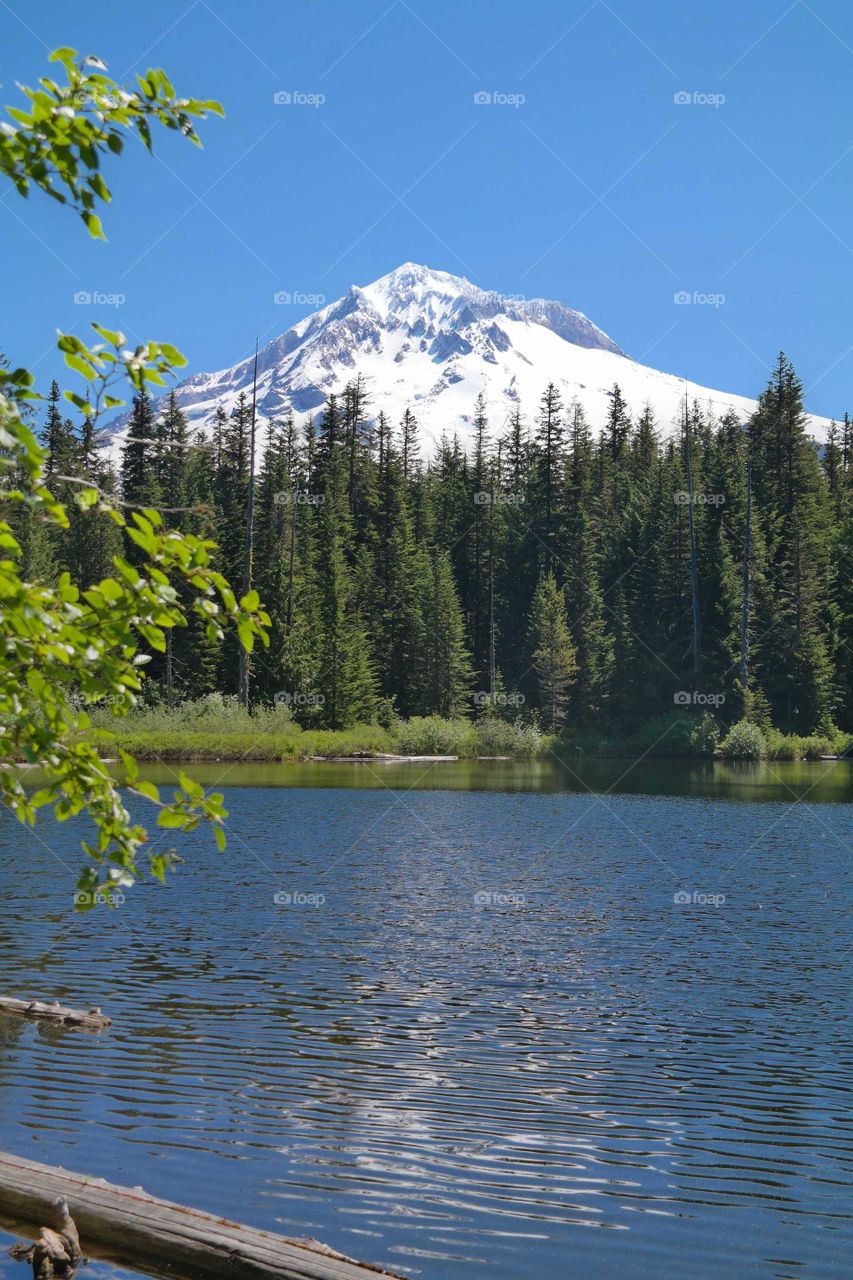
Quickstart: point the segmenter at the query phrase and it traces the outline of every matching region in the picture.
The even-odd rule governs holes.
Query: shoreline
[[[555,751],[531,755],[480,755],[365,753],[319,755],[280,755],[274,757],[241,753],[213,755],[190,753],[180,755],[169,752],[148,754],[137,752],[136,757],[139,764],[193,765],[222,763],[294,766],[309,764],[375,764],[379,765],[421,763],[437,764],[454,763],[513,763],[517,764],[552,763],[568,767]],[[669,755],[639,754],[629,751],[591,751],[567,746],[566,751],[578,754],[570,763],[581,767],[585,762],[632,761],[638,764],[646,760],[656,763],[750,765],[790,763],[813,764],[852,761],[853,755],[823,755],[812,757],[763,757],[756,759],[725,758],[715,755]],[[101,756],[102,764],[119,765],[121,760],[115,756]],[[16,767],[23,769],[39,769],[39,764],[20,762]]]
[[[411,754],[384,752],[371,753],[361,752],[327,754],[255,754],[238,750],[215,753],[191,748],[185,751],[176,751],[167,747],[161,749],[129,747],[139,765],[151,764],[174,765],[229,764],[295,766],[309,764],[353,764],[370,765],[476,763],[522,764],[549,763],[570,767],[553,749],[535,754]],[[732,766],[796,763],[805,764],[835,763],[853,760],[852,755],[828,754],[797,757],[769,756],[757,758],[729,758],[716,755],[682,754],[662,755],[611,750],[593,751],[566,744],[563,750],[574,755],[570,765],[581,767],[588,762],[633,761],[636,765],[644,761],[699,765],[724,764]],[[3,766],[22,771],[41,770],[39,762],[9,761]],[[114,755],[100,755],[101,764],[119,767],[121,758]]]

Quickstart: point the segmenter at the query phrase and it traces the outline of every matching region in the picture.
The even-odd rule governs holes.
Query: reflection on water
[[[853,802],[853,761],[776,762],[737,762],[669,760],[590,760],[577,753],[565,752],[561,758],[551,755],[541,760],[437,761],[387,761],[260,763],[212,763],[191,766],[188,771],[207,786],[287,787],[379,788],[598,793],[701,796],[750,801],[807,799],[811,802]],[[146,764],[144,775],[161,784],[176,780],[178,766]]]
[[[850,766],[773,766],[783,781],[752,771],[729,782],[716,765],[696,776],[671,763],[646,772],[646,794],[629,794],[635,773],[608,792],[627,765],[611,762],[575,790],[539,765],[438,765],[441,790],[428,790],[423,766],[251,766],[251,776],[221,764],[195,773],[211,783],[225,772],[231,839],[224,858],[199,834],[181,847],[187,859],[168,886],[136,889],[120,914],[71,919],[75,832],[47,824],[28,834],[6,816],[0,826],[0,880],[5,896],[0,945],[4,991],[103,1005],[115,1020],[110,1033],[91,1037],[0,1019],[0,1149],[97,1174],[289,1234],[312,1234],[347,1252],[432,1280],[491,1274],[516,1280],[574,1274],[588,1278],[843,1276],[849,1273],[849,1134],[843,1127],[852,1073],[845,1047],[845,887],[851,828],[850,796]]]

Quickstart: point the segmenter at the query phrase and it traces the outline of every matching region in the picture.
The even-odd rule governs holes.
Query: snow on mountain
[[[466,279],[409,262],[365,287],[353,286],[343,297],[297,323],[262,349],[258,361],[258,412],[261,420],[283,416],[290,408],[299,419],[320,410],[330,392],[340,393],[348,381],[361,374],[374,412],[381,410],[395,423],[409,406],[416,414],[425,442],[438,440],[444,431],[466,441],[477,395],[482,391],[493,428],[501,428],[515,405],[531,420],[545,386],[553,380],[567,402],[579,399],[595,432],[603,425],[615,382],[635,414],[650,402],[662,432],[673,431],[685,394],[718,415],[731,408],[744,418],[753,411],[755,400],[706,388],[633,361],[583,314],[554,301],[505,296],[478,288]],[[193,425],[208,424],[219,405],[229,413],[241,392],[252,393],[252,356],[223,371],[193,375],[177,386],[177,399]],[[811,419],[813,433],[825,436],[826,419]]]

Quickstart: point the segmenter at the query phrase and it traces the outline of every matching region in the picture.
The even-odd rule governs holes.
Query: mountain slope
[[[359,373],[364,379],[374,411],[382,410],[396,423],[407,406],[416,413],[425,441],[437,440],[443,432],[466,439],[477,396],[482,390],[493,427],[501,427],[515,404],[532,418],[546,383],[554,381],[567,403],[576,397],[583,405],[594,431],[604,423],[613,384],[617,382],[634,413],[651,403],[663,433],[673,431],[685,393],[719,415],[730,407],[743,417],[754,409],[754,400],[700,386],[634,362],[584,315],[553,301],[520,299],[482,290],[463,278],[408,262],[365,288],[353,286],[345,296],[304,319],[263,348],[258,359],[258,410],[261,420],[281,416],[290,408],[300,417],[319,410],[330,392],[338,392]],[[177,399],[193,424],[208,424],[219,404],[229,413],[241,392],[251,393],[253,357],[225,370],[193,375],[177,387]],[[812,419],[812,429],[818,437],[825,435],[826,419]]]

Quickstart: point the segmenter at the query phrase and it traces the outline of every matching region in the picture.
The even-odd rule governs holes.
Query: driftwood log
[[[96,1007],[85,1010],[79,1010],[60,1005],[58,1001],[50,1002],[20,1000],[8,997],[0,997],[0,1014],[6,1013],[55,1022],[63,1025],[84,1027],[90,1029],[102,1029],[111,1025],[111,1018],[101,1012],[100,1008]]]
[[[30,1245],[16,1244],[9,1249],[9,1254],[14,1260],[30,1263],[33,1280],[75,1280],[78,1266],[83,1259],[77,1228],[70,1214],[67,1201],[63,1195],[53,1202],[50,1215],[52,1226],[42,1226],[34,1243]]]
[[[153,1197],[139,1188],[126,1188],[0,1152],[0,1219],[7,1228],[18,1229],[25,1225],[38,1230],[59,1197],[66,1197],[86,1254],[174,1280],[362,1280],[394,1274],[368,1264],[360,1264],[312,1240],[297,1241]]]

